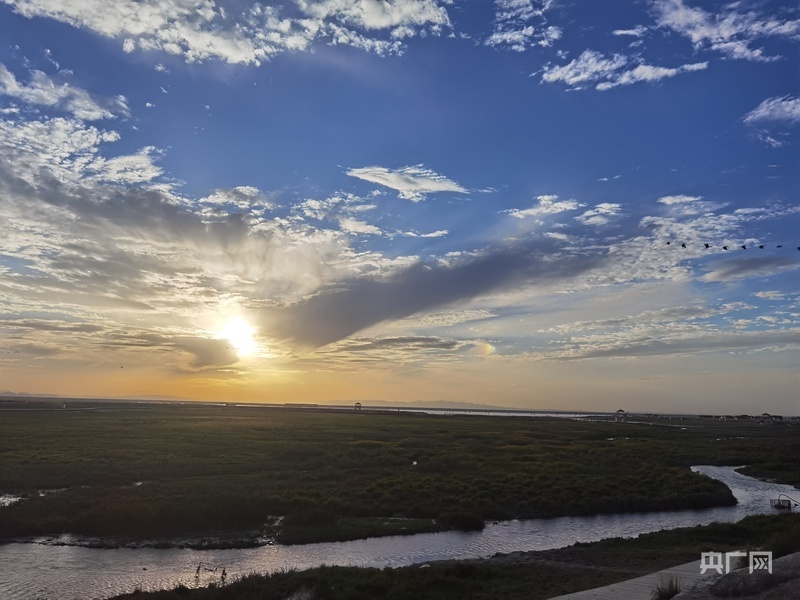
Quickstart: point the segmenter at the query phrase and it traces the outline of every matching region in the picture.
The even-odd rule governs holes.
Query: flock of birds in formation
[[[730,250],[731,247],[727,245],[723,245],[721,248],[726,251]],[[744,244],[738,247],[744,250],[748,250],[748,245]],[[707,243],[703,243],[706,250],[711,248],[711,244]],[[757,246],[758,249],[763,250],[766,246],[763,244]],[[687,248],[687,243],[682,243],[679,245],[683,248]],[[783,244],[779,244],[774,247],[777,248],[783,248]],[[665,245],[671,245],[673,241],[667,241]],[[800,246],[798,246],[796,250],[800,251]]]

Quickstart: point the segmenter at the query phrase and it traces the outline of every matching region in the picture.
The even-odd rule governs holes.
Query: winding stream
[[[306,569],[324,564],[384,567],[397,567],[434,560],[484,557],[499,553],[550,549],[612,537],[634,537],[642,533],[721,521],[736,521],[748,515],[773,512],[768,501],[782,492],[796,497],[800,494],[790,486],[764,482],[736,473],[732,467],[698,466],[692,470],[714,477],[729,486],[739,502],[737,506],[698,510],[508,521],[488,525],[481,533],[449,532],[378,538],[346,542],[224,550],[156,549],[93,549],[75,546],[57,546],[34,542],[0,545],[0,598],[11,600],[104,598],[137,589],[154,590],[173,587],[181,583],[189,587],[217,581],[224,566],[229,579],[252,572],[273,572],[283,569]],[[199,577],[194,576],[199,563],[204,564]]]

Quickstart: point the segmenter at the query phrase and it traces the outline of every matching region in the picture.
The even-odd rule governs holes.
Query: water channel
[[[237,576],[253,572],[273,572],[285,569],[306,569],[324,564],[384,567],[397,567],[435,560],[486,557],[498,553],[551,549],[613,537],[632,537],[652,531],[719,522],[734,522],[748,515],[774,512],[768,501],[783,492],[797,498],[800,493],[790,486],[760,481],[735,472],[733,467],[697,466],[692,469],[720,480],[730,487],[738,501],[737,506],[697,510],[509,521],[488,524],[482,532],[471,533],[449,532],[378,538],[346,542],[220,550],[160,549],[95,549],[72,545],[55,545],[44,540],[0,545],[0,598],[11,600],[74,599],[105,598],[139,588],[146,591],[168,588],[181,584],[191,587],[219,581],[222,568],[226,569],[229,581]],[[70,536],[61,536],[58,543],[70,543]],[[202,563],[200,576],[196,578],[197,566]]]

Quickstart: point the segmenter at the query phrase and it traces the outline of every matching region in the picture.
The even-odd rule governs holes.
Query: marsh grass
[[[663,577],[653,586],[650,597],[650,600],[669,600],[678,594],[682,589],[682,585],[679,577],[675,576],[671,576],[669,577]]]
[[[37,410],[3,411],[0,420],[0,492],[26,495],[28,499],[0,509],[0,538],[67,533],[94,536],[144,539],[207,534],[222,531],[265,531],[272,515],[290,516],[285,529],[277,534],[285,542],[333,540],[451,528],[478,528],[483,520],[695,508],[734,504],[735,500],[724,484],[687,470],[691,464],[766,464],[775,472],[797,442],[791,427],[764,428],[749,423],[700,421],[687,428],[536,418],[512,418],[200,406],[130,405],[116,403],[81,411]],[[62,492],[39,497],[38,489],[68,488]],[[302,515],[317,515],[317,522],[302,524]],[[399,517],[410,520],[404,525],[390,520]]]

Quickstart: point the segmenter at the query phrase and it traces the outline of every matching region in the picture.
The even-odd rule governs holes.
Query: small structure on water
[[[800,506],[800,504],[792,498],[787,495],[782,493],[776,498],[770,499],[770,504],[772,508],[782,510],[791,510],[793,506]]]
[[[356,411],[360,411],[362,409],[362,405],[360,402],[356,402],[354,406],[354,410]]]
[[[615,414],[615,422],[622,423],[627,423],[628,416],[627,412],[622,409],[619,409]]]

